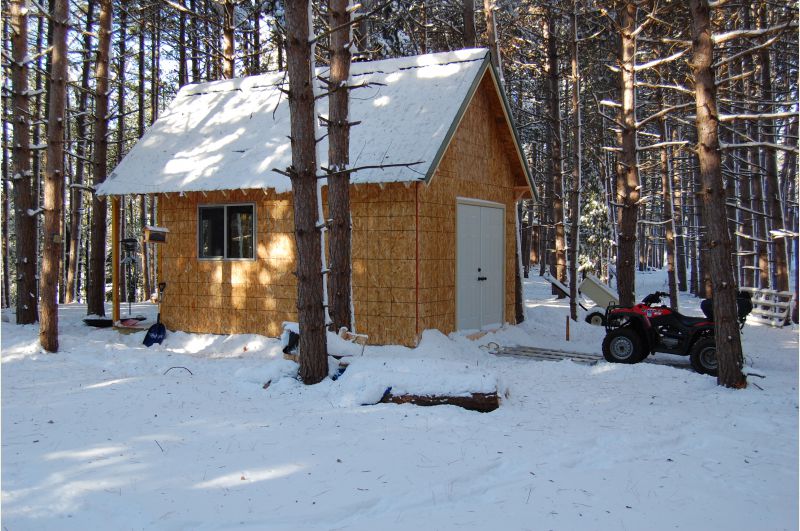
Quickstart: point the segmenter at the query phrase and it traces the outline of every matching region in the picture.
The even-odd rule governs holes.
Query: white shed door
[[[456,280],[457,300],[456,317],[458,329],[478,329],[503,323],[504,289],[503,267],[504,251],[504,211],[501,206],[481,205],[466,203],[457,203],[457,251]]]

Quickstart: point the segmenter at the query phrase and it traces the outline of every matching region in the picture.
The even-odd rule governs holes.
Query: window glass
[[[227,258],[238,259],[253,259],[253,205],[238,205],[227,207],[227,250],[228,254]]]
[[[224,258],[224,207],[201,207],[199,210],[199,258]]]

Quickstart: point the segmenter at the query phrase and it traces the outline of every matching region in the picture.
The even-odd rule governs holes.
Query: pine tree
[[[348,10],[348,0],[330,0],[329,8],[331,33],[330,38],[331,57],[329,87],[329,106],[328,129],[329,135],[328,215],[330,219],[330,238],[329,247],[331,260],[330,269],[330,314],[335,331],[345,327],[352,332],[351,240],[350,195],[350,178],[347,170],[349,162],[349,89],[348,82],[351,58],[349,48],[351,37],[350,14]]]
[[[322,250],[318,223],[317,172],[314,101],[314,56],[310,39],[311,26],[309,0],[287,0],[285,7],[287,33],[286,38],[287,71],[289,79],[289,95],[292,165],[288,170],[292,185],[297,263],[298,313],[300,334],[299,345],[300,376],[305,384],[318,383],[327,376],[327,347],[321,254]]]
[[[746,379],[742,372],[743,358],[737,316],[736,286],[732,275],[731,260],[732,248],[726,220],[725,193],[721,172],[721,162],[718,129],[719,118],[717,109],[715,76],[712,68],[714,48],[708,0],[689,0],[692,15],[693,67],[696,103],[696,122],[698,139],[697,154],[699,159],[702,187],[701,195],[707,230],[705,241],[713,293],[713,307],[715,326],[716,355],[719,366],[718,383],[726,387],[741,388],[746,386]]]
[[[51,17],[53,28],[52,53],[49,91],[48,136],[46,175],[44,194],[44,231],[40,285],[41,302],[40,315],[40,342],[45,351],[58,352],[58,307],[59,265],[62,259],[63,238],[61,229],[62,221],[62,203],[64,176],[64,144],[67,76],[68,76],[67,37],[69,22],[68,0],[54,0],[51,6]]]

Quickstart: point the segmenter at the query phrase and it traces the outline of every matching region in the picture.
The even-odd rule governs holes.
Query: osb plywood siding
[[[282,321],[297,321],[296,310],[295,251],[291,195],[252,190],[247,193],[238,191],[159,196],[159,224],[170,230],[166,243],[159,246],[160,278],[168,284],[161,310],[164,323],[169,329],[207,333],[256,333],[272,336],[280,335]],[[256,207],[256,260],[198,260],[197,227],[199,205],[226,204],[231,203],[254,203]]]
[[[415,341],[416,261],[414,186],[394,183],[383,186],[373,185],[360,185],[351,187],[351,208],[353,227],[352,246],[353,288],[356,331],[369,335],[370,344],[398,344],[413,345]]]
[[[481,83],[429,185],[419,185],[419,254],[419,331],[434,328],[446,333],[454,331],[456,326],[456,288],[455,283],[456,261],[456,202],[459,197],[477,199],[505,204],[505,322],[515,322],[514,306],[515,212],[514,186],[524,184],[516,154],[491,80],[487,75]]]
[[[159,248],[161,277],[168,285],[162,311],[162,318],[169,329],[208,333],[256,333],[271,336],[280,335],[283,321],[297,321],[295,267],[295,251],[291,195],[258,191],[236,192],[159,196],[159,224],[171,230],[166,243]],[[401,185],[360,185],[351,189],[353,229],[353,293],[357,332],[368,334],[372,344],[394,343],[412,345],[415,340],[415,275],[414,188]],[[198,205],[253,203],[256,207],[256,260],[199,260],[197,246]]]

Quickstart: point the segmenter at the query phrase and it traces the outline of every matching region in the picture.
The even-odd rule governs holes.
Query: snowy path
[[[572,342],[562,341],[566,303],[553,300],[537,277],[527,284],[528,322],[473,341],[427,332],[419,349],[368,347],[364,358],[356,360],[341,379],[306,388],[290,378],[295,366],[281,358],[277,341],[261,337],[170,334],[162,347],[147,350],[140,345],[141,335],[123,336],[109,330],[91,330],[80,324],[81,306],[63,309],[63,354],[46,355],[37,351],[36,328],[2,324],[2,525],[10,530],[75,529],[715,529],[798,529],[798,329],[747,325],[744,338],[746,354],[765,378],[743,392],[720,389],[710,377],[659,365],[587,365],[490,356],[480,344],[528,345],[598,354],[603,329],[574,323]],[[508,396],[497,411],[485,415],[449,406],[425,408],[408,405],[362,406],[389,384],[403,389],[454,390],[497,385]],[[638,279],[646,286],[660,287],[660,273]],[[681,302],[689,310],[698,308],[694,299]],[[182,370],[164,371],[173,366],[186,366],[194,375]]]

